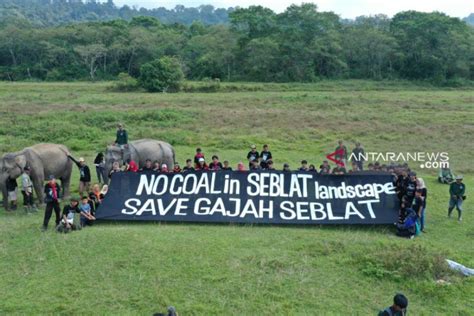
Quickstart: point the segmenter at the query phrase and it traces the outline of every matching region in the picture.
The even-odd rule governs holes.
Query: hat
[[[462,175],[458,175],[458,177],[457,175],[455,179],[458,180],[463,180],[463,176]]]
[[[199,162],[204,162],[205,160],[205,159],[201,157],[201,158],[198,159]]]
[[[161,168],[167,168],[168,167],[167,164],[163,164],[162,163]]]
[[[251,149],[256,149],[256,145],[251,145]]]
[[[79,160],[79,162],[85,162],[85,159],[82,157],[80,157]]]

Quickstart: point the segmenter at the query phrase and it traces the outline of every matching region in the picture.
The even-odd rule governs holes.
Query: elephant
[[[43,203],[44,197],[43,189],[45,179],[51,175],[61,180],[64,198],[68,198],[72,169],[73,165],[67,155],[70,151],[64,145],[41,143],[24,149],[18,152],[4,154],[0,161],[0,187],[2,190],[4,207],[8,210],[8,200],[6,186],[6,181],[8,177],[17,179],[22,173],[24,168],[27,166],[31,169],[30,175],[36,195],[39,201],[39,205]]]
[[[173,167],[175,160],[175,152],[172,146],[166,142],[149,139],[141,139],[139,140],[133,141],[128,144],[128,149],[122,149],[118,146],[114,145],[109,145],[106,150],[105,159],[105,168],[108,175],[111,170],[114,162],[118,162],[122,164],[129,158],[137,163],[140,168],[144,166],[146,160],[157,161],[161,164],[166,164],[171,168]]]

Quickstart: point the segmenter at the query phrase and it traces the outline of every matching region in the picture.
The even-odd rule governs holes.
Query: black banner
[[[177,174],[147,173],[114,173],[108,193],[96,213],[97,220],[118,220],[216,222],[291,224],[391,224],[397,222],[399,204],[392,181],[392,176],[387,174],[335,175],[322,175],[306,172],[284,172],[276,171],[234,172],[220,171],[216,172],[194,172]]]

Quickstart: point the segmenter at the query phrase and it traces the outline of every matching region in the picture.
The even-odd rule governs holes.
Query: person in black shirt
[[[288,163],[284,163],[283,166],[283,171],[287,172],[291,171],[290,168],[289,164]]]
[[[308,162],[306,160],[302,160],[301,163],[301,168],[300,166],[299,171],[306,171],[310,170],[308,168]]]
[[[260,165],[262,169],[267,169],[268,160],[272,160],[273,159],[272,154],[269,150],[269,147],[266,143],[263,147],[263,151],[260,154],[260,156],[261,160]]]
[[[252,162],[254,161],[258,161],[256,162],[258,163],[260,156],[257,150],[255,145],[253,145],[251,146],[251,150],[247,155],[247,159],[249,163],[249,168],[253,167],[252,166]]]
[[[415,193],[417,188],[416,177],[416,173],[410,171],[408,179],[405,181],[403,190],[404,192],[404,196],[406,197],[410,207],[415,197]]]
[[[186,165],[183,169],[183,172],[193,171],[196,169],[193,166],[192,160],[191,159],[187,159],[186,161]]]
[[[18,187],[17,180],[13,178],[8,177],[6,181],[7,196],[10,202],[10,206],[11,210],[16,210],[17,208],[17,195]]]
[[[275,169],[274,165],[273,160],[268,160],[267,163],[267,170],[275,170]]]
[[[62,215],[62,219],[60,223],[57,227],[57,231],[66,233],[72,230],[76,230],[81,225],[75,225],[74,222],[75,218],[75,214],[80,212],[78,205],[79,205],[79,200],[76,198],[71,198],[70,202],[69,204],[64,206],[63,208]]]
[[[98,154],[94,160],[94,164],[96,168],[96,171],[99,184],[100,183],[106,183],[106,177],[104,176],[105,170],[105,164],[104,155],[102,152],[98,153]]]
[[[80,175],[79,190],[78,190],[81,197],[84,192],[88,193],[87,192],[89,191],[91,179],[90,169],[89,168],[82,157],[77,160],[73,157],[70,155],[67,156],[76,164],[79,169]]]
[[[153,167],[152,162],[150,159],[146,159],[145,163],[145,167],[144,165],[140,170],[141,171],[153,171]]]
[[[318,173],[323,174],[331,174],[331,168],[327,160],[325,160],[321,166],[320,164],[320,172]]]
[[[160,170],[161,166],[159,161],[155,160],[153,163],[152,171],[155,172],[160,172]]]
[[[315,165],[311,164],[310,163],[308,170],[308,171],[312,172],[317,173],[317,171],[315,167]]]
[[[260,170],[261,168],[258,162],[258,160],[253,160],[251,163],[249,170]]]
[[[229,161],[225,160],[223,163],[222,171],[223,170],[228,171],[232,171],[232,167],[230,167]]]
[[[396,192],[400,202],[405,194],[404,190],[405,190],[406,183],[409,179],[408,180],[408,175],[406,171],[404,170],[402,170],[400,176],[399,174],[395,183],[396,191]]]
[[[209,170],[217,171],[222,169],[223,168],[222,163],[219,162],[219,159],[217,155],[213,155],[212,157],[212,161],[209,165]]]

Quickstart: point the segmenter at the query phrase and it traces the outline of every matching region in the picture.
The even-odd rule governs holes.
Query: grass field
[[[149,315],[173,304],[181,315],[226,314],[370,315],[389,305],[394,294],[399,291],[408,295],[410,315],[474,315],[474,278],[464,278],[450,272],[444,264],[445,257],[474,268],[474,210],[472,206],[474,130],[474,89],[436,89],[428,86],[403,83],[352,81],[328,82],[313,84],[257,84],[239,84],[217,93],[181,93],[177,94],[115,93],[107,89],[110,83],[0,83],[0,153],[17,150],[39,142],[64,143],[77,156],[84,156],[91,163],[95,154],[113,141],[117,122],[124,122],[131,139],[150,137],[169,141],[175,148],[181,164],[200,146],[208,158],[214,153],[234,165],[245,158],[249,144],[269,144],[278,166],[287,161],[295,169],[302,158],[318,165],[334,149],[338,139],[344,139],[351,149],[354,141],[360,141],[368,151],[406,151],[448,152],[453,171],[463,173],[468,190],[463,223],[446,219],[447,186],[436,183],[436,171],[414,167],[428,184],[427,233],[413,241],[395,237],[392,227],[317,226],[313,227],[150,223],[146,224],[101,224],[67,235],[40,232],[43,212],[26,216],[20,211],[7,214],[0,208],[0,314],[132,314]],[[74,191],[78,180],[78,171],[74,170]]]

